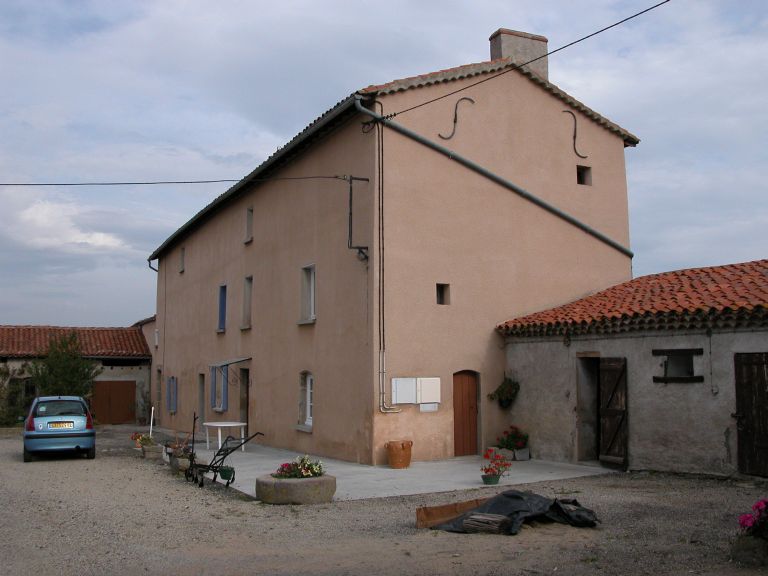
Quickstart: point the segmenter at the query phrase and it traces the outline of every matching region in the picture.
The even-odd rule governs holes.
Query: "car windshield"
[[[75,400],[53,400],[51,401],[45,401],[38,403],[35,409],[35,417],[65,416],[86,416],[85,406],[82,402]]]

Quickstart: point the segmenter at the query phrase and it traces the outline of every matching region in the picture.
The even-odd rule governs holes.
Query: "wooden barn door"
[[[740,473],[768,477],[768,353],[737,353],[734,357],[735,366],[736,388],[738,465]]]
[[[453,374],[453,404],[454,426],[454,456],[474,455],[478,453],[478,436],[477,432],[478,418],[478,378],[476,373],[469,371],[464,371]]]
[[[95,381],[94,386],[91,407],[97,421],[101,424],[119,424],[135,422],[136,396],[136,381]]]
[[[600,424],[599,461],[626,468],[628,464],[628,428],[627,405],[627,381],[626,358],[600,358],[600,365],[599,392],[600,400],[599,410]]]

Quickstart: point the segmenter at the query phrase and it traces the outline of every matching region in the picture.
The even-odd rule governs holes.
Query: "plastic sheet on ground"
[[[490,499],[476,508],[472,509],[449,521],[435,526],[432,528],[446,531],[464,533],[468,532],[464,525],[464,521],[475,514],[491,514],[504,516],[510,521],[503,523],[501,533],[512,535],[517,534],[525,522],[556,522],[577,527],[594,527],[599,520],[593,511],[580,505],[575,499],[552,499],[533,493],[514,490],[508,490]]]

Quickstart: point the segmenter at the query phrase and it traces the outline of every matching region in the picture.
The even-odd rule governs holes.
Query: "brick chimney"
[[[544,79],[548,79],[547,47],[548,39],[542,36],[502,28],[490,35],[490,51],[492,60],[503,58],[511,58],[515,64],[522,64],[541,56],[542,58],[524,67]]]

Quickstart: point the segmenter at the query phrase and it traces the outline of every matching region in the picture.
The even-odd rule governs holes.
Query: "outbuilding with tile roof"
[[[25,326],[1,325],[0,330],[0,361],[8,370],[13,379],[19,381],[18,393],[22,396],[10,399],[22,408],[30,402],[37,393],[28,381],[27,369],[29,362],[46,356],[50,342],[75,333],[83,357],[96,363],[102,369],[94,382],[93,394],[90,400],[94,416],[100,424],[129,423],[146,420],[151,371],[151,354],[141,326],[108,328],[96,327],[66,327],[29,325]]]
[[[496,328],[505,340],[507,374],[520,383],[520,392],[509,417],[531,433],[531,452],[538,458],[569,461],[599,461],[624,468],[723,474],[743,473],[768,477],[768,259],[722,266],[688,269],[640,277],[563,305],[505,321]]]

